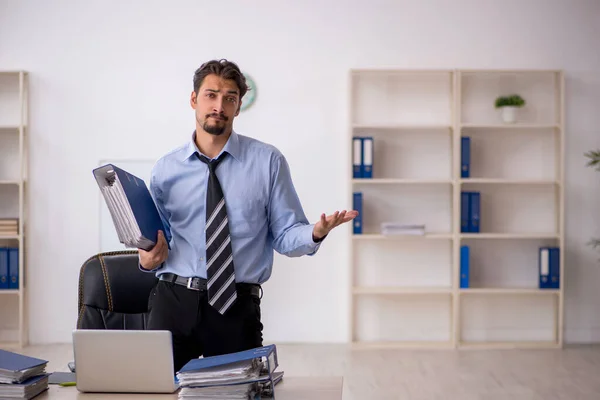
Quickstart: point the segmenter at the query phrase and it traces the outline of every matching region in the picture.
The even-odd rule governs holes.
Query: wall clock
[[[240,111],[244,111],[250,107],[255,101],[256,97],[256,85],[254,81],[249,74],[243,73],[246,80],[247,85],[249,89],[246,93],[242,99],[242,103]]]

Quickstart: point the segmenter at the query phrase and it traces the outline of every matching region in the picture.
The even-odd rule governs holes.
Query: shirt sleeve
[[[149,191],[154,202],[156,206],[160,217],[162,222],[165,229],[163,233],[168,244],[171,239],[171,233],[169,220],[168,213],[164,205],[164,202],[162,196],[162,191],[160,185],[160,181],[157,175],[158,173],[158,165],[154,165],[151,175],[149,187]],[[140,262],[138,262],[140,270],[144,272],[150,272],[152,273],[163,267],[164,263],[162,263],[158,266],[151,270],[143,269]]]
[[[293,183],[288,163],[284,156],[280,154],[276,154],[271,167],[271,187],[268,208],[269,225],[273,240],[274,250],[281,254],[291,257],[297,257],[305,255],[315,255],[323,241],[316,243],[313,239],[314,224],[308,222]]]

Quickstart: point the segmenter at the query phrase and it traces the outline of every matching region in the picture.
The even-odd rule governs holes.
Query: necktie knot
[[[224,154],[220,157],[216,159],[212,160],[209,159],[205,156],[198,153],[196,153],[197,157],[203,162],[207,164],[210,171],[212,173],[214,172],[221,161],[226,157],[227,153],[222,153]]]

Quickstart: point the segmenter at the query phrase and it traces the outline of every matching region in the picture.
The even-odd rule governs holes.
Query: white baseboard
[[[600,327],[593,327],[589,328],[582,328],[568,329],[565,331],[565,335],[564,340],[565,344],[591,344],[600,343]]]

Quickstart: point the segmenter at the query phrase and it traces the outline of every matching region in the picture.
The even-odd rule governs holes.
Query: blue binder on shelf
[[[9,271],[8,248],[0,247],[0,290],[7,289],[9,288]]]
[[[471,141],[470,137],[461,137],[461,178],[466,178],[470,177],[470,149]]]
[[[155,245],[158,239],[158,231],[165,229],[153,199],[144,181],[138,177],[112,164],[107,164],[93,170],[93,174],[104,198],[110,213],[118,235],[119,241],[127,247],[149,250]]]
[[[363,159],[362,142],[362,138],[358,137],[353,137],[353,149],[352,154],[353,164],[352,169],[353,167],[353,178],[362,178]]]
[[[539,265],[539,289],[560,289],[560,249],[557,247],[539,247],[539,257],[538,261]]]
[[[469,212],[470,218],[470,232],[475,233],[480,233],[481,213],[481,196],[480,192],[470,192],[469,206],[470,210]]]
[[[373,137],[362,137],[363,145],[362,144],[363,151],[363,178],[373,178],[373,170],[374,148],[374,141]]]
[[[373,178],[374,141],[373,137],[354,136],[353,139],[352,162],[353,176],[354,179],[369,178]]]
[[[462,245],[460,249],[460,288],[469,288],[470,268],[470,248],[466,245]]]
[[[472,191],[461,191],[461,232],[466,233],[480,233],[481,213],[481,196],[480,192]]]
[[[461,201],[460,206],[461,212],[460,216],[461,224],[461,232],[466,233],[470,232],[470,206],[469,208],[470,198],[469,193],[462,191],[461,194]]]
[[[8,289],[19,289],[19,248],[8,248]]]
[[[363,197],[362,192],[353,192],[353,209],[357,211],[358,213],[357,217],[354,218],[353,223],[353,234],[363,234],[362,211],[362,199]]]

